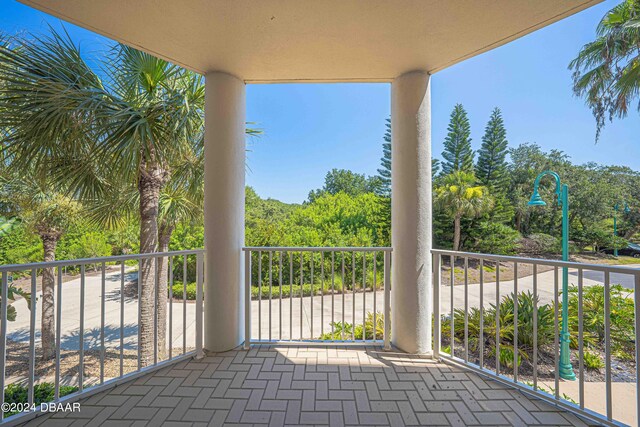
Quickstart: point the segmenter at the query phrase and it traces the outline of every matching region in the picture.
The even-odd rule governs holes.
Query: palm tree
[[[640,0],[626,0],[607,12],[598,25],[596,39],[582,47],[576,58],[568,65],[573,72],[573,90],[576,95],[585,98],[586,103],[592,111],[597,123],[597,139],[607,117],[611,120],[615,117],[625,117],[634,102],[637,102],[640,96]],[[640,111],[640,102],[636,107]]]
[[[203,171],[204,80],[201,76],[124,45],[115,45],[105,59],[101,73],[95,73],[82,57],[79,49],[66,34],[58,34],[52,28],[49,36],[15,39],[11,45],[0,47],[0,79],[7,82],[0,90],[0,129],[9,129],[5,151],[18,168],[26,165],[47,166],[53,178],[68,188],[70,194],[82,201],[96,220],[114,226],[135,216],[140,222],[140,254],[166,250],[175,224],[202,210]],[[140,261],[139,277],[142,291],[138,298],[141,309],[139,346],[143,365],[152,364],[155,345],[153,340],[154,309],[158,310],[160,341],[164,341],[167,291],[164,259],[157,265],[161,279],[156,287],[154,260]],[[260,131],[247,129],[247,134],[254,135]],[[153,307],[157,294],[158,306]],[[51,164],[51,158],[61,160]]]
[[[66,160],[56,168],[45,168],[54,172],[53,178],[68,185],[70,193],[84,200],[98,200],[117,191],[123,183],[136,186],[138,192],[140,227],[140,253],[150,253],[158,251],[158,227],[160,196],[162,189],[171,177],[170,160],[179,157],[194,134],[202,133],[204,90],[201,77],[162,60],[123,45],[114,46],[104,63],[104,80],[83,60],[79,49],[67,35],[61,35],[52,30],[50,36],[14,39],[11,47],[0,47],[0,78],[6,82],[0,90],[0,127],[10,129],[5,148],[16,167],[31,165],[37,168],[48,164],[51,157]],[[154,354],[153,329],[155,286],[152,260],[141,260],[140,265],[141,294],[140,346],[143,366],[152,363]]]
[[[436,190],[436,204],[454,219],[454,233],[453,250],[456,251],[460,249],[461,234],[461,219],[464,217],[477,217],[490,210],[493,205],[493,200],[489,194],[486,187],[475,185],[476,179],[473,174],[461,171],[455,171],[443,177],[440,185]]]
[[[15,168],[4,166],[0,175],[0,208],[4,214],[18,219],[40,237],[43,245],[43,262],[55,261],[57,244],[73,220],[74,216],[78,213],[78,204],[61,192],[57,191],[56,186],[51,180],[46,172],[38,171],[33,168],[17,171]],[[42,272],[42,280],[41,284],[42,294],[41,339],[43,360],[47,360],[55,356],[55,324],[54,320],[55,306],[54,296],[55,282],[54,268],[44,268]]]

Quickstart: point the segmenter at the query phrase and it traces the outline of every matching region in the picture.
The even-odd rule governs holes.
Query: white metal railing
[[[283,343],[383,343],[385,348],[390,348],[390,280],[391,248],[381,247],[360,248],[356,247],[245,247],[245,259],[245,348],[249,349],[250,343],[274,342]],[[377,326],[383,324],[381,332]]]
[[[640,327],[640,270],[623,266],[596,265],[561,261],[438,250],[433,250],[434,294],[434,357],[466,367],[493,378],[598,422],[610,425],[636,424],[640,418],[640,393],[637,387],[640,382],[640,369],[635,371],[635,411],[625,414],[626,418],[614,413],[612,387],[612,349],[614,345],[611,340],[611,308],[610,297],[612,274],[616,274],[617,280],[627,280],[627,286],[636,290],[633,294],[635,320],[633,325],[629,325],[635,332],[635,357],[636,367],[640,356],[640,348],[638,338]],[[585,381],[584,354],[585,350],[583,297],[585,288],[594,284],[603,284],[603,299],[605,394],[604,411],[585,406],[585,394],[590,394],[590,383]],[[560,392],[564,383],[560,378],[559,326],[562,322],[559,314],[561,290],[559,283],[559,269],[566,269],[571,272],[570,284],[577,283],[578,313],[569,313],[578,317],[578,333],[576,338],[578,349],[578,361],[572,360],[579,390],[575,399]],[[519,347],[518,334],[523,332],[522,325],[518,325],[518,303],[514,303],[511,341],[507,343],[501,334],[500,313],[501,296],[522,294],[524,288],[533,293],[532,339],[531,372],[528,376],[532,381],[524,380],[519,371]],[[554,363],[553,376],[553,386],[546,387],[541,383],[539,360],[541,349],[538,343],[539,331],[539,302],[543,297],[548,299],[553,311],[555,335],[553,346]],[[493,340],[493,350],[485,349],[485,313],[490,304],[494,304],[496,315],[494,322],[495,332],[487,341]],[[470,336],[469,310],[479,310],[478,336]],[[512,367],[501,367],[500,345],[508,345]],[[512,267],[513,280],[500,280],[500,265]],[[469,283],[470,262],[476,263],[477,283]],[[531,266],[531,275],[526,278],[518,278],[518,269],[524,266]],[[487,286],[484,276],[489,265],[489,271],[495,269],[495,281]],[[474,355],[470,354],[470,340],[477,342]],[[598,276],[595,280],[587,278],[587,272],[597,272]],[[443,272],[448,273],[447,284],[442,281]],[[443,350],[443,342],[449,344],[448,351]],[[547,274],[541,280],[542,270],[547,270]],[[486,293],[494,294],[487,299]],[[443,305],[442,299],[450,300]],[[443,323],[449,330],[443,330]]]
[[[43,302],[38,290],[39,275],[46,271],[55,282],[54,298],[55,326],[54,402],[69,402],[112,386],[181,359],[202,355],[204,249],[142,254],[0,266],[2,286],[0,312],[0,403],[5,402],[5,387],[12,383],[26,384],[29,400],[19,407],[20,414],[8,416],[0,410],[0,424],[17,424],[37,415],[39,407],[34,404],[34,387],[43,380],[50,381],[49,377],[40,378],[35,374],[39,363],[44,362],[36,359],[37,333],[36,317],[40,315]],[[7,366],[8,336],[20,336],[28,342],[27,375],[10,377],[5,376]],[[8,301],[10,280],[19,276],[30,288],[30,307],[25,302],[17,309],[23,320],[23,331],[13,327],[13,322],[7,321],[8,307],[20,301]],[[158,339],[159,330],[158,309],[160,274],[162,268],[167,269],[166,348],[159,348]],[[99,351],[99,374],[90,379],[85,377],[85,360],[88,351]],[[74,358],[77,350],[77,376],[64,376],[61,367],[62,352],[71,352]],[[195,305],[187,302],[188,268],[194,269],[196,294]],[[182,275],[175,280],[182,280],[181,295],[173,295],[174,269],[182,266]],[[140,296],[150,297],[154,301],[152,313],[143,313],[142,304],[138,304]],[[95,337],[93,346],[86,346],[87,321],[94,326],[91,331]],[[60,396],[60,385],[76,386],[78,391],[66,396]],[[143,291],[144,274],[153,274],[152,289]],[[144,330],[143,316],[152,317],[153,332]],[[142,339],[150,339],[152,334],[152,353],[141,348]],[[113,363],[115,357],[116,372],[106,375],[105,370],[106,363]],[[137,296],[134,281],[126,281],[126,274],[134,274],[137,265]],[[125,368],[125,358],[138,365]],[[77,271],[77,277],[68,277],[69,270]],[[91,265],[97,270],[94,275],[87,271]],[[77,333],[77,349],[71,345]],[[134,283],[133,289],[126,290],[126,285]]]

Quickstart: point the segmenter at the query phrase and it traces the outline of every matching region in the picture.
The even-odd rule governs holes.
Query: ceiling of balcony
[[[436,72],[463,60],[506,43],[600,2],[600,0],[458,0],[454,1],[430,0],[107,0],[19,0],[26,4],[115,40],[125,43],[201,73],[216,70],[229,72],[249,82],[308,81],[387,81],[407,71],[418,69]]]

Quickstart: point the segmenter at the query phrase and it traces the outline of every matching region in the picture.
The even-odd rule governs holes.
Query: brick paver
[[[43,416],[31,421],[28,425],[79,425],[150,426],[167,425],[202,426],[208,425],[279,426],[321,425],[325,426],[430,425],[588,425],[574,415],[501,384],[460,368],[423,358],[394,351],[386,352],[377,347],[304,347],[254,345],[250,351],[239,350],[209,355],[203,359],[183,361],[82,400],[80,413],[60,413]]]

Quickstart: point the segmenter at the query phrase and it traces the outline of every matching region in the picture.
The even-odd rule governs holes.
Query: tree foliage
[[[474,153],[471,147],[470,124],[465,110],[462,104],[456,104],[451,114],[448,129],[448,133],[444,142],[444,150],[441,155],[445,159],[442,163],[442,174],[447,175],[453,172],[459,172],[472,173],[474,170]]]
[[[597,27],[595,40],[584,45],[574,60],[568,65],[573,72],[573,89],[575,94],[585,99],[596,120],[596,140],[607,119],[611,120],[626,116],[630,110],[640,111],[640,40],[640,0],[624,0],[608,12],[602,19]]]
[[[364,174],[360,174],[344,169],[333,169],[326,174],[324,186],[321,189],[313,190],[309,193],[309,201],[313,202],[317,198],[325,194],[335,195],[341,192],[351,196],[355,196],[366,193],[380,193],[384,185],[384,181],[378,176],[370,176],[368,177]]]
[[[441,184],[437,187],[435,196],[436,204],[447,214],[452,218],[454,225],[453,250],[460,250],[461,234],[461,221],[463,217],[478,217],[493,207],[493,199],[490,195],[486,187],[476,185],[476,177],[472,174],[461,171],[457,171],[443,177]]]
[[[493,194],[505,191],[508,181],[506,173],[507,164],[506,159],[508,144],[506,136],[506,131],[500,110],[495,107],[486,126],[484,134],[482,138],[482,144],[478,152],[478,162],[476,166],[476,176],[479,182],[490,189]]]
[[[391,158],[391,143],[392,139],[391,130],[391,120],[387,117],[385,124],[386,129],[384,134],[382,147],[383,153],[380,162],[381,166],[377,171],[381,181],[380,190],[380,195],[390,196],[391,192],[391,169],[392,165]]]

